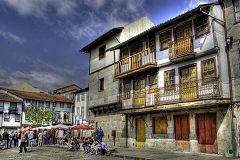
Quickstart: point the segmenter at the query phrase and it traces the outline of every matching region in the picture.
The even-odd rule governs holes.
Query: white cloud
[[[146,15],[146,12],[144,8],[144,0],[112,0],[114,1],[98,0],[91,1],[89,0],[84,0],[84,4],[92,10],[82,10],[81,15],[81,16],[85,17],[83,21],[85,21],[84,22],[80,24],[72,23],[67,27],[66,26],[67,30],[66,32],[74,38],[78,40],[86,37],[91,38],[101,34],[110,29],[114,27],[119,27]],[[94,3],[96,1],[99,3]]]
[[[13,41],[17,43],[21,44],[25,42],[25,39],[22,38],[12,33],[3,31],[0,30],[0,36],[4,38],[5,39],[10,40],[8,41]]]
[[[204,4],[216,2],[216,0],[185,0],[184,3],[185,8],[183,10],[181,13],[183,13],[189,10],[197,7],[202,4]]]
[[[135,20],[146,15],[144,4],[148,2],[145,0],[113,0],[109,1],[105,0],[81,0],[83,1],[75,0],[2,0],[1,2],[5,4],[9,7],[15,10],[19,15],[26,16],[32,16],[46,20],[46,23],[52,26],[59,26],[61,29],[54,28],[54,32],[61,36],[67,35],[78,40],[88,37],[88,38],[92,38],[103,33],[107,30],[114,27],[118,27]]]
[[[50,10],[53,9],[58,15],[65,16],[72,14],[75,10],[77,6],[77,1],[75,0],[2,0],[5,4],[14,9],[21,15],[30,15],[43,18],[47,18],[47,15]]]

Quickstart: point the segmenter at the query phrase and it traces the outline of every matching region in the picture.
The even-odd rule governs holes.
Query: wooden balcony
[[[170,42],[169,45],[169,58],[171,62],[174,62],[183,60],[194,57],[195,55],[195,54],[193,50],[193,40],[192,36],[186,38],[185,39],[174,42]]]
[[[149,48],[143,51],[126,58],[123,59],[115,63],[115,75],[114,73],[115,78],[122,78],[128,76],[132,74],[132,75],[137,73],[146,71],[156,67],[157,65],[156,60],[156,56],[155,52],[151,52]]]
[[[215,100],[221,99],[220,89],[220,85],[219,81],[216,77],[215,79],[207,80],[199,80],[182,84],[181,85],[177,84],[171,87],[166,88],[164,87],[156,89],[155,88],[155,92],[139,91],[131,93],[130,92],[120,94],[119,99],[119,105],[121,106],[120,109],[137,109],[154,106],[168,105],[169,104],[186,102],[187,103],[202,100],[210,100],[217,99]]]
[[[164,87],[158,89],[155,95],[155,104],[162,104],[176,102],[184,102],[197,100],[208,99],[219,98],[221,97],[219,85],[219,80],[217,79],[214,79],[210,80],[201,80],[189,82],[182,84],[177,84],[172,87],[169,89],[167,89]]]

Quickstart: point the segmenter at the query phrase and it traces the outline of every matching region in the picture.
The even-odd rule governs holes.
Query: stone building
[[[231,69],[230,72],[232,83],[232,88],[231,92],[232,96],[232,106],[234,110],[232,113],[232,123],[233,129],[232,127],[233,135],[233,147],[234,155],[239,157],[240,155],[240,129],[239,131],[240,123],[240,71],[240,0],[219,0],[220,4],[221,3],[224,10],[225,27],[226,39],[226,45],[227,55],[229,56],[230,66]]]
[[[125,141],[123,137],[125,124],[125,116],[117,113],[118,104],[119,84],[119,80],[114,78],[114,62],[118,60],[119,56],[119,50],[106,52],[107,49],[127,40],[128,39],[144,31],[153,26],[153,24],[146,16],[134,22],[129,24],[122,27],[114,28],[108,31],[84,47],[79,51],[89,53],[90,57],[89,76],[89,108],[93,117],[94,123],[96,128],[101,127],[105,133],[104,140],[111,146],[115,145],[118,146],[125,145]]]
[[[112,51],[120,49],[120,54],[115,55],[114,76],[121,83],[120,98],[121,107],[118,111],[126,116],[126,127],[125,125],[126,139],[129,147],[140,147],[157,148],[161,150],[213,153],[232,156],[232,131],[231,123],[232,113],[230,107],[231,101],[230,97],[229,78],[227,55],[225,51],[225,45],[224,22],[223,11],[220,5],[213,3],[199,6],[176,17],[153,27],[120,44],[108,49]]]

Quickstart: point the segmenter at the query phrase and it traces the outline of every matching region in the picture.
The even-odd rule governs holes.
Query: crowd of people
[[[2,135],[0,133],[0,149],[9,149],[13,147],[19,147],[20,149],[19,153],[22,153],[23,148],[26,153],[27,151],[27,147],[34,147],[53,144],[57,144],[62,145],[66,144],[69,148],[69,150],[74,151],[75,151],[79,150],[82,146],[82,150],[86,153],[101,155],[105,154],[108,148],[107,149],[107,144],[102,141],[104,134],[102,128],[97,128],[99,129],[96,129],[92,137],[84,137],[74,136],[70,133],[69,132],[64,134],[64,130],[50,129],[27,131],[24,130],[20,131],[13,131],[9,132],[6,129]]]

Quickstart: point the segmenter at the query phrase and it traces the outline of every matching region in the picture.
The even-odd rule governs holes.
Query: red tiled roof
[[[58,102],[73,103],[73,101],[65,97],[65,96],[53,94],[42,93],[32,92],[20,91],[16,90],[4,89],[7,91],[11,93],[24,99],[35,100],[43,101]]]
[[[16,98],[5,93],[0,93],[0,101],[11,102],[22,102],[22,101]]]

